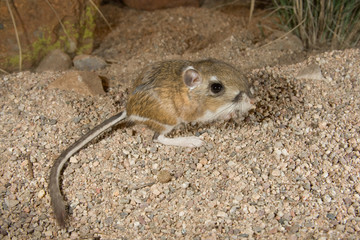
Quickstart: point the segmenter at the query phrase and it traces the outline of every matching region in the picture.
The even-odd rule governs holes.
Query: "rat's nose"
[[[256,99],[254,98],[250,98],[249,102],[251,103],[249,104],[255,105],[256,101]]]

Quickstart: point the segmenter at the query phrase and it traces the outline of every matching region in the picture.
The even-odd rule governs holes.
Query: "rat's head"
[[[211,59],[194,62],[194,66],[190,66],[184,69],[183,74],[183,79],[185,84],[189,89],[189,96],[195,100],[201,102],[200,111],[201,112],[197,121],[209,121],[221,118],[229,118],[237,114],[237,113],[244,114],[255,107],[254,103],[253,90],[246,78],[240,72],[230,65],[226,63],[216,60]]]

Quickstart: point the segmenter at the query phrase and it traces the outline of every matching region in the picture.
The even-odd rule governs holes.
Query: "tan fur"
[[[249,84],[241,73],[231,66],[223,62],[215,60],[205,60],[197,62],[176,60],[157,63],[144,69],[144,70],[136,80],[134,86],[133,93],[130,97],[127,106],[127,112],[129,116],[133,114],[142,117],[152,119],[164,124],[174,126],[182,122],[193,122],[202,117],[206,111],[215,112],[226,103],[231,102],[237,93],[241,91],[251,95],[249,92]],[[182,74],[185,68],[191,66],[198,71],[203,83],[194,89],[190,89],[184,83]],[[226,88],[223,95],[215,97],[209,94],[209,81],[212,77],[216,77]],[[140,101],[147,104],[138,104]]]
[[[252,108],[250,87],[245,77],[233,67],[223,62],[211,59],[194,62],[178,60],[156,63],[145,68],[136,80],[127,102],[126,111],[117,114],[95,127],[64,151],[56,160],[51,170],[49,188],[53,210],[58,223],[61,227],[65,227],[67,215],[65,202],[60,192],[60,176],[62,168],[69,158],[97,136],[107,129],[121,123],[139,123],[144,124],[155,131],[154,140],[163,144],[187,147],[200,147],[204,142],[196,136],[189,137],[168,138],[164,136],[180,123],[209,121],[230,116],[237,111],[246,112]],[[221,86],[221,91],[213,91],[212,86],[217,85]]]

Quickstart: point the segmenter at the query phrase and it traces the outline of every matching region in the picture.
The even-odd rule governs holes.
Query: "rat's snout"
[[[255,108],[256,99],[254,98],[250,98],[249,100],[250,104],[254,105]]]
[[[256,108],[256,104],[255,106],[256,102],[256,98],[254,97],[248,97],[247,102],[248,100],[249,110],[249,111],[252,110]]]

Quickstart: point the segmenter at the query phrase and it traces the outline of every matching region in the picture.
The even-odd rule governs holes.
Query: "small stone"
[[[356,192],[360,194],[360,183],[358,183],[355,187]]]
[[[283,153],[282,152],[281,150],[276,148],[274,151],[274,154],[279,157],[281,157],[279,156]]]
[[[140,222],[136,221],[135,223],[134,221],[134,228],[137,228],[141,225]]]
[[[319,65],[316,65],[315,63],[305,67],[299,71],[296,77],[298,79],[304,79],[319,80],[323,80],[325,79],[322,74]]]
[[[46,237],[51,237],[52,235],[52,231],[48,230],[50,231],[45,231],[45,233],[44,233]]]
[[[71,157],[69,161],[71,162],[69,163],[78,163],[78,161],[76,157]]]
[[[329,195],[325,195],[323,198],[323,201],[327,203],[330,203],[332,199],[331,198]]]
[[[274,169],[271,174],[273,175],[271,176],[277,177],[281,175],[281,171],[277,169]]]
[[[39,199],[43,198],[45,195],[45,190],[41,189],[38,193],[37,195]]]
[[[79,70],[83,70],[87,71],[98,70],[105,68],[107,65],[107,64],[102,58],[95,56],[88,55],[82,54],[84,55],[79,55],[77,56],[73,59],[74,67]]]
[[[279,149],[283,147],[283,146],[282,142],[278,141],[277,140],[274,144],[274,147]]]
[[[249,206],[249,212],[253,214],[254,213],[256,212],[256,207],[254,206]]]
[[[96,95],[105,93],[102,85],[102,81],[96,73],[83,71],[71,71],[66,73],[62,76],[58,78],[53,82],[49,85],[49,89],[57,88],[60,89],[70,91],[74,91],[80,94],[87,95]]]
[[[12,208],[19,204],[19,201],[17,200],[8,199],[10,200],[5,200],[6,205],[11,209]]]
[[[325,216],[328,218],[332,220],[335,220],[336,218],[336,217],[333,213],[329,213]]]
[[[158,181],[162,183],[167,183],[167,182],[171,181],[172,176],[171,175],[169,171],[166,170],[162,170],[158,173],[157,177]]]
[[[203,165],[206,165],[207,163],[207,159],[205,158],[201,158],[199,162],[200,163]]]
[[[190,183],[188,182],[186,182],[182,184],[181,187],[185,189],[189,187],[190,185]]]
[[[288,152],[285,148],[281,150],[281,154],[284,156],[288,156],[290,154]]]
[[[71,234],[70,238],[73,239],[78,239],[79,237],[78,233],[74,231],[71,233]]]
[[[255,201],[257,201],[260,197],[261,196],[257,193],[255,193],[252,195],[252,199]]]
[[[327,122],[326,121],[322,121],[318,123],[318,125],[319,129],[323,130],[326,129],[327,125]]]
[[[119,190],[115,189],[117,190],[113,191],[113,196],[115,197],[119,196],[120,193]]]
[[[126,204],[130,203],[130,199],[128,198],[122,198],[122,200],[121,198],[119,202],[122,204]]]
[[[36,72],[53,71],[63,71],[69,69],[71,66],[71,58],[65,53],[59,49],[55,49],[47,54],[41,61],[36,70]]]
[[[227,218],[228,216],[228,214],[222,211],[220,211],[217,213],[217,217]]]
[[[229,167],[233,167],[237,164],[235,162],[231,160],[231,161],[228,162]]]
[[[161,192],[156,185],[153,185],[151,188],[151,192],[155,195],[157,196],[161,194]]]

